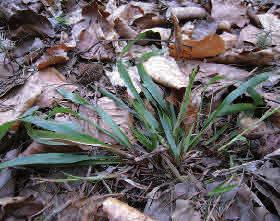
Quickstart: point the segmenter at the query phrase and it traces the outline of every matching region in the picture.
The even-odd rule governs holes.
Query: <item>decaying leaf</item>
[[[13,36],[18,38],[22,37],[31,36],[41,36],[46,37],[44,36],[54,37],[54,31],[51,24],[46,17],[43,16],[38,14],[33,11],[29,10],[24,10],[20,11],[17,11],[9,20],[9,27],[12,32]]]
[[[111,43],[103,40],[111,40],[115,38],[115,32],[113,31],[113,27],[106,19],[107,15],[99,6],[97,2],[94,3],[83,8],[82,15],[84,16],[85,20],[79,23],[74,26],[72,31],[74,38],[78,38],[78,42],[77,47],[80,53],[81,57],[86,59],[103,60],[111,60],[114,54],[114,50]]]
[[[56,69],[52,68],[48,68],[43,71],[39,71],[32,75],[24,85],[20,88],[5,96],[1,100],[2,104],[10,108],[5,111],[0,112],[0,124],[11,121],[15,120],[22,114],[36,103],[38,105],[42,107],[50,107],[55,101],[55,99],[63,99],[55,90],[58,86],[65,84],[65,80],[64,76],[59,73]],[[66,86],[71,90],[70,88],[75,89],[75,86]]]
[[[40,202],[35,200],[33,196],[27,196],[29,197],[23,196],[19,196],[15,197],[5,197],[0,199],[0,203],[1,209],[0,218],[5,220],[6,218],[11,217],[15,219],[25,219],[29,217],[43,209],[43,204]]]
[[[237,25],[238,27],[242,27],[249,22],[249,20],[247,16],[247,9],[246,5],[241,1],[243,0],[212,0],[212,5],[211,16],[214,18],[216,22],[221,23],[228,23],[231,25]]]
[[[193,40],[200,40],[208,36],[209,35],[215,34],[218,26],[217,27],[217,23],[215,21],[207,20],[197,20],[199,21],[195,22],[195,25],[191,35]]]
[[[112,221],[131,221],[135,220],[140,221],[154,221],[150,217],[144,214],[122,202],[114,198],[108,198],[102,203],[102,207],[103,211],[107,214],[109,220]]]
[[[188,82],[188,75],[184,75],[180,70],[176,62],[173,58],[161,56],[154,56],[144,63],[144,66],[148,74],[157,82],[165,86],[178,89],[182,88],[187,86]]]
[[[213,57],[222,53],[225,52],[225,45],[223,40],[219,35],[215,34],[208,36],[201,40],[195,41],[197,40],[185,40],[183,41],[183,45],[182,54],[177,54],[174,45],[170,45],[170,55],[174,57],[178,57],[190,59],[200,58]]]

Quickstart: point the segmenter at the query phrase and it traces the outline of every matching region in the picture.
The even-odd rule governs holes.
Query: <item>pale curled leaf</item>
[[[188,83],[188,76],[184,75],[180,70],[176,62],[173,58],[169,57],[159,56],[155,56],[153,57],[152,57],[147,61],[143,64],[149,76],[150,75],[153,79],[153,80],[165,86],[178,89],[186,87]]]
[[[107,198],[102,204],[103,211],[105,212],[107,216],[110,221],[136,221],[134,220],[141,221],[153,221],[153,219],[146,215],[140,212],[136,209],[132,207],[131,207],[115,198]]]

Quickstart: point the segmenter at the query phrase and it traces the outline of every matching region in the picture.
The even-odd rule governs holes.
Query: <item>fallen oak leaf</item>
[[[117,199],[113,198],[109,197],[111,198],[107,198],[102,204],[102,208],[105,213],[109,219],[111,221],[131,221],[135,220],[140,221],[153,221],[153,219],[146,215],[140,212],[136,209],[132,207],[131,207],[126,204],[122,202]]]
[[[190,59],[195,58],[201,58],[212,57],[216,56],[225,52],[225,44],[223,40],[219,35],[215,34],[211,35],[207,35],[204,39],[200,40],[184,40],[183,42],[183,46],[182,53],[178,55],[175,49],[175,45],[173,44],[170,45],[170,55],[173,57],[177,57]]]

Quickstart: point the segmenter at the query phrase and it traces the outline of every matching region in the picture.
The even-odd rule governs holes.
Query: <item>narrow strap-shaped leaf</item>
[[[133,83],[125,66],[122,61],[117,61],[117,63],[118,71],[121,77],[125,83],[125,84],[132,94],[137,100],[139,103],[143,103],[143,102],[135,87]]]
[[[48,167],[52,165],[65,166],[69,165],[73,166],[73,165],[78,163],[82,163],[90,165],[109,164],[115,164],[120,162],[118,157],[112,156],[90,156],[83,154],[77,154],[57,153],[49,153],[45,154],[34,154],[29,156],[21,157],[17,158],[13,160],[0,163],[0,169],[7,168],[7,167],[26,166],[39,165]]]
[[[245,93],[250,87],[253,88],[264,81],[268,79],[268,75],[264,73],[256,76],[250,79],[242,84],[236,89],[230,93],[216,109],[209,117],[201,130],[192,141],[192,145],[194,145],[199,141],[199,137],[203,134],[208,127],[219,114],[221,114],[224,110],[229,105],[238,97]]]
[[[33,138],[35,140],[44,142],[45,144],[52,145],[58,145],[54,143],[51,142],[58,142],[62,143],[66,141],[73,143],[88,145],[100,146],[104,146],[108,145],[95,138],[90,136],[90,135],[79,133],[73,134],[61,133],[49,131],[41,130],[37,130],[30,128],[27,129],[29,136]],[[50,141],[50,143],[46,142]]]
[[[237,104],[232,104],[225,107],[222,112],[220,112],[218,116],[220,116],[232,114],[244,111],[251,111],[256,109],[256,106],[250,103],[239,103]]]
[[[155,146],[154,146],[152,141],[146,136],[137,128],[133,128],[132,130],[133,134],[139,142],[145,146],[147,148],[148,148],[149,151],[151,151],[155,149]]]
[[[26,116],[28,117],[21,118],[21,121],[28,123],[30,123],[47,130],[54,131],[60,133],[76,134],[77,133],[82,130],[80,126],[81,125],[76,124],[72,122],[60,122],[52,120],[46,120],[42,118],[35,116]]]
[[[83,98],[79,95],[75,93],[70,92],[66,90],[63,88],[58,88],[57,90],[59,94],[60,94],[65,98],[73,102],[73,103],[85,105],[89,105],[90,103],[90,102]]]
[[[99,106],[87,105],[87,107],[92,109],[95,110],[102,119],[107,125],[111,127],[112,130],[114,135],[118,137],[121,142],[121,144],[125,146],[130,148],[131,146],[131,144],[128,138],[122,131],[120,128],[115,122],[109,114],[108,114],[100,107]]]
[[[199,66],[197,66],[197,67],[193,69],[191,74],[190,74],[188,87],[186,88],[184,96],[183,101],[181,104],[179,113],[178,114],[177,120],[173,130],[174,137],[178,133],[178,129],[183,121],[187,111],[187,108],[190,102],[191,98],[191,94],[192,86],[194,82],[196,76],[199,71]]]
[[[114,136],[116,136],[118,137],[118,141],[122,143],[121,144],[127,147],[131,147],[131,143],[129,141],[128,137],[123,133],[119,127],[114,121],[110,115],[108,114],[100,107],[92,105],[87,101],[83,98],[82,98],[78,95],[64,90],[63,92],[62,90],[62,95],[67,99],[77,104],[81,104],[86,106],[88,108],[93,110],[97,112],[99,116],[101,116],[104,122],[110,126],[113,132]],[[61,93],[61,89],[59,92]]]
[[[149,112],[143,104],[136,102],[134,102],[133,105],[136,111],[140,117],[140,121],[141,120],[147,124],[154,131],[159,127],[159,123],[158,122],[152,114],[153,113]]]
[[[1,125],[0,126],[0,140],[3,138],[10,129],[11,127],[15,122],[13,121],[9,122],[7,122]]]
[[[260,106],[264,104],[262,97],[254,88],[250,87],[249,87],[247,91],[254,101],[254,103],[256,106]]]
[[[123,108],[123,109],[127,109],[131,111],[131,108],[126,104],[119,98],[115,95],[111,93],[105,89],[101,88],[99,88],[99,91],[105,96],[109,98],[114,101],[117,106]]]
[[[179,162],[179,150],[175,142],[169,122],[168,115],[167,117],[164,113],[160,115],[160,119],[161,123],[162,126],[168,143],[170,148],[170,150],[174,156],[177,162]]]
[[[167,110],[167,106],[166,102],[163,98],[163,94],[161,90],[158,85],[155,84],[151,78],[147,73],[145,69],[143,64],[141,63],[137,65],[137,67],[138,73],[143,83],[144,87],[148,89],[148,90],[160,106],[162,109]]]
[[[135,40],[129,42],[123,49],[121,53],[121,56],[128,52],[135,43],[143,39],[148,35],[153,33],[153,31],[149,30],[150,31],[143,32],[137,35],[135,39]]]

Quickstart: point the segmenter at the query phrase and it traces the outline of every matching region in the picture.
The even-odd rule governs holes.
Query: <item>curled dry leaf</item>
[[[129,39],[133,39],[137,37],[138,32],[133,29],[129,26],[127,22],[120,18],[117,18],[114,22],[115,30],[116,28],[117,32],[121,38]]]
[[[228,23],[231,25],[235,24],[239,27],[244,27],[249,21],[247,14],[247,6],[241,1],[243,0],[212,0],[212,6],[211,15],[217,23]]]
[[[21,10],[23,11],[18,11],[9,19],[8,24],[13,36],[18,38],[22,37],[31,36],[43,36],[54,37],[54,31],[51,24],[47,18],[30,10]]]
[[[173,58],[169,57],[161,56],[153,56],[155,57],[151,57],[148,61],[144,62],[144,66],[147,72],[153,79],[155,81],[165,86],[177,89],[183,88],[187,86],[188,82],[188,76],[183,74],[179,68],[176,62]]]
[[[194,19],[202,19],[206,17],[207,15],[207,13],[205,9],[200,7],[194,7],[191,6],[187,7],[172,7],[168,9],[167,13],[167,17],[169,17],[173,15],[177,17],[179,19],[177,20]]]
[[[53,47],[47,49],[47,53],[40,58],[37,62],[37,68],[38,70],[42,70],[50,66],[67,62],[69,59],[69,57],[67,55],[67,51],[69,51],[73,49],[74,47],[71,45],[67,45],[69,44],[61,43],[63,44],[53,46]]]
[[[222,53],[225,52],[225,44],[223,40],[219,35],[215,34],[208,36],[201,40],[185,40],[183,41],[183,45],[182,54],[177,54],[174,44],[170,46],[170,55],[173,57],[188,58],[186,59],[196,58],[200,58],[213,57]]]
[[[154,221],[150,217],[140,212],[136,209],[132,207],[131,207],[124,203],[114,198],[107,198],[102,204],[103,211],[105,212],[107,216],[110,221],[131,221],[135,220],[140,221]]]

